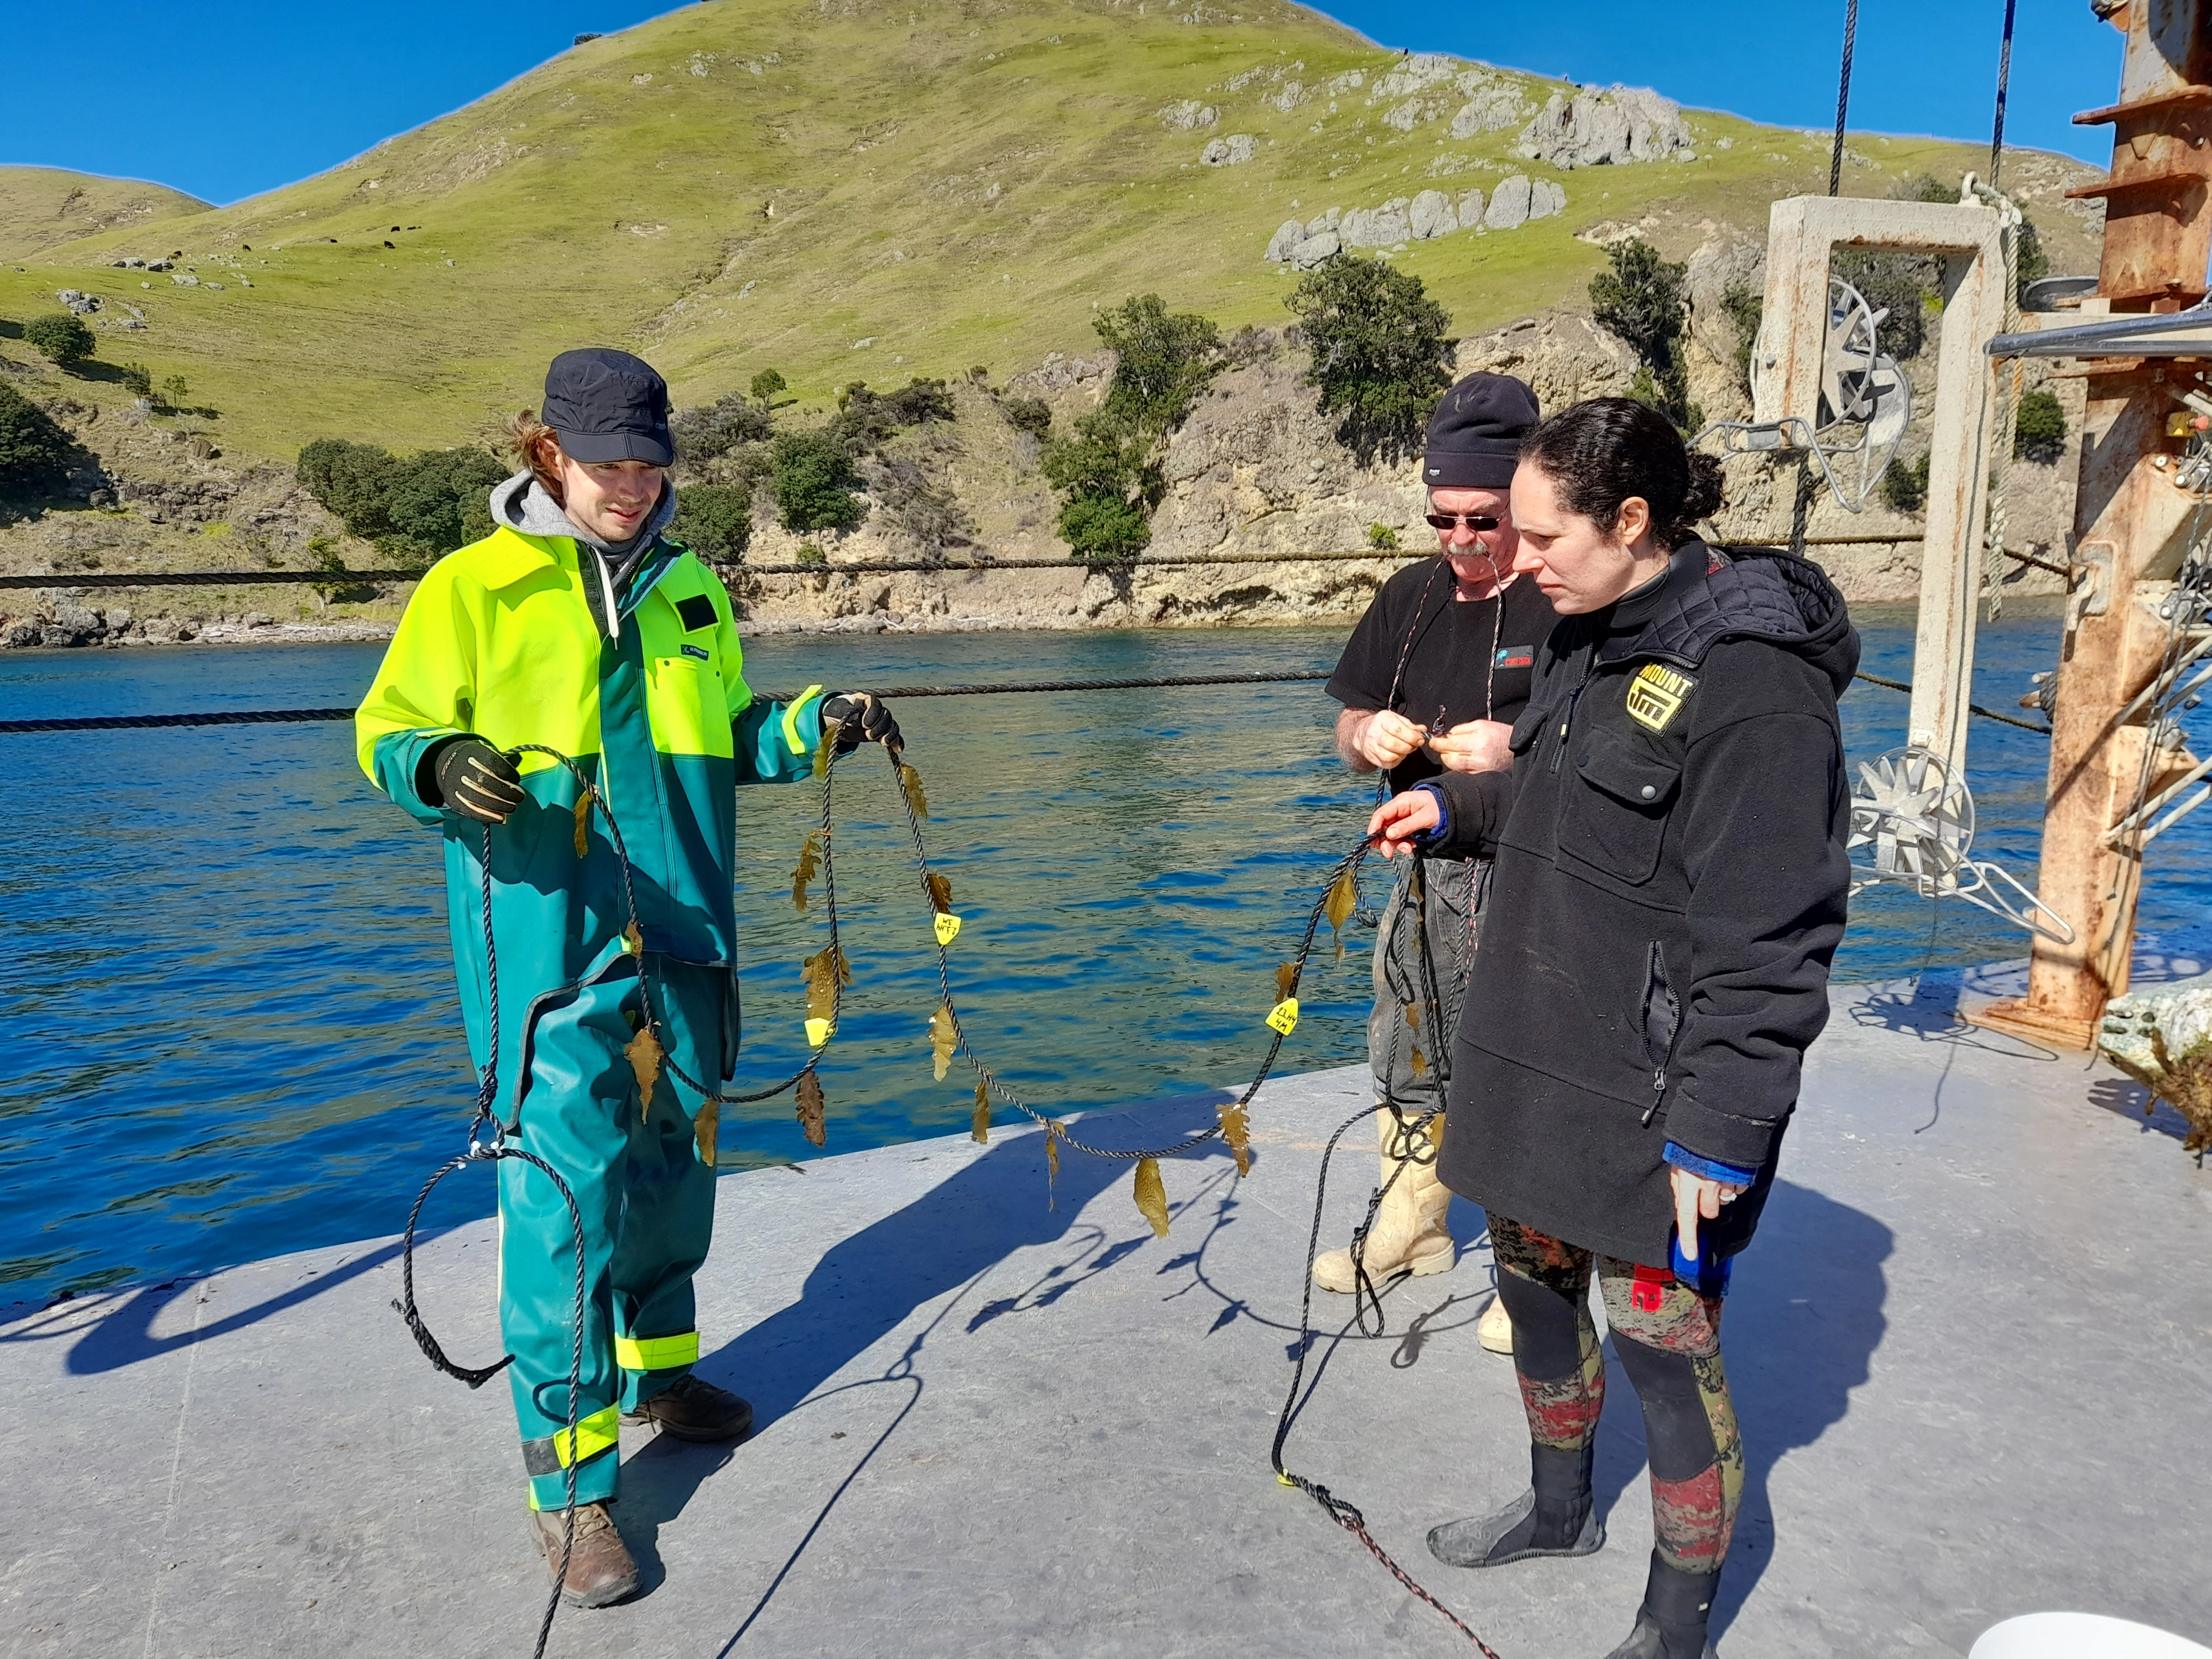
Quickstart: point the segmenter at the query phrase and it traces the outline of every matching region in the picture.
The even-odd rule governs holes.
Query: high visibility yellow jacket
[[[730,600],[720,580],[687,550],[664,541],[635,573],[604,629],[585,588],[600,572],[581,568],[574,538],[527,535],[507,526],[437,562],[419,584],[356,721],[359,758],[369,778],[413,818],[444,832],[450,927],[471,1052],[480,1069],[489,1060],[480,825],[426,800],[429,752],[444,738],[471,732],[501,748],[538,743],[573,757],[605,793],[627,848],[637,910],[648,955],[734,969],[734,785],[805,777],[820,733],[818,686],[783,704],[757,701],[745,682]],[[602,820],[592,818],[582,857],[575,850],[575,779],[550,757],[526,753],[518,762],[528,799],[490,837],[492,924],[498,950],[502,1097],[514,1102],[532,1001],[603,972],[621,951],[627,918],[620,870]],[[733,975],[721,1054],[735,1057],[737,1009]]]

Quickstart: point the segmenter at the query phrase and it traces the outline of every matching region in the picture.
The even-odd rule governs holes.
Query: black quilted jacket
[[[1530,703],[1514,730],[1511,773],[1444,775],[1449,814],[1442,852],[1493,854],[1496,874],[1454,1053],[1442,1176],[1452,1189],[1517,1221],[1605,1254],[1666,1267],[1673,1211],[1662,1151],[1668,1139],[1700,1158],[1759,1172],[1758,1182],[1700,1234],[1723,1255],[1741,1249],[1755,1227],[1797,1092],[1802,1053],[1826,1023],[1828,966],[1844,924],[1849,808],[1836,701],[1856,668],[1859,645],[1840,596],[1816,565],[1772,550],[1717,550],[1693,541],[1678,550],[1662,578],[1605,611],[1562,620],[1540,653]]]

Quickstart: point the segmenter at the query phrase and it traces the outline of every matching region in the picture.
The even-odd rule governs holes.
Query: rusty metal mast
[[[2180,391],[2203,386],[2205,360],[2109,357],[2082,362],[2087,397],[2075,532],[2075,574],[2057,678],[2039,880],[2040,898],[2074,927],[2074,943],[2036,938],[2027,995],[1982,1010],[1978,1022],[2082,1049],[2091,1046],[2106,1000],[2127,990],[2142,864],[2140,848],[2112,834],[2146,784],[2154,792],[2169,767],[2160,757],[2145,768],[2147,728],[2136,701],[2157,672],[2168,631],[2150,599],[2179,568],[2199,498],[2172,482],[2179,443],[2167,434]],[[2099,288],[2084,314],[2172,312],[2204,299],[2212,232],[2212,0],[2097,0],[2096,10],[2126,37],[2118,102],[2074,119],[2116,128],[2111,177],[2069,194],[2106,202]]]

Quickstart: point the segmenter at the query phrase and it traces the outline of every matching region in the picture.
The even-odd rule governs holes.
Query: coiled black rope
[[[451,1360],[421,1316],[414,1294],[413,1252],[420,1214],[431,1192],[447,1176],[469,1164],[514,1158],[539,1170],[553,1182],[566,1207],[574,1231],[575,1269],[572,1316],[572,1354],[568,1390],[562,1548],[535,1644],[534,1659],[543,1659],[573,1554],[579,1443],[580,1377],[587,1291],[580,1212],[568,1182],[544,1158],[507,1144],[495,1110],[498,1090],[500,1022],[495,944],[492,921],[491,824],[484,823],[481,837],[482,898],[489,1015],[488,1059],[481,1074],[468,1150],[440,1167],[426,1182],[411,1207],[402,1243],[403,1298],[391,1304],[400,1313],[421,1350],[435,1367],[475,1389],[514,1362],[510,1352],[489,1368],[464,1367]],[[489,1126],[490,1140],[479,1140],[478,1133]]]
[[[1271,1465],[1279,1482],[1304,1492],[1317,1504],[1330,1520],[1358,1540],[1405,1589],[1443,1616],[1488,1659],[1499,1657],[1473,1628],[1418,1582],[1374,1539],[1359,1508],[1333,1493],[1328,1487],[1287,1468],[1284,1450],[1297,1411],[1308,1359],[1316,1339],[1311,1320],[1313,1286],[1312,1268],[1319,1247],[1330,1164],[1345,1134],[1368,1118],[1391,1108],[1380,1101],[1355,1113],[1334,1131],[1324,1149],[1304,1266],[1300,1322],[1291,1382],[1278,1421],[1271,1450]],[[1431,1111],[1408,1126],[1407,1134],[1425,1131],[1440,1114]],[[1370,1202],[1369,1218],[1372,1218],[1388,1182]]]

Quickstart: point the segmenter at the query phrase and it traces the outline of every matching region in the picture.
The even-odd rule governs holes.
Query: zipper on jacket
[[[1580,697],[1589,684],[1590,675],[1587,673],[1571,694],[1563,714],[1558,733],[1558,745],[1552,757],[1548,770],[1553,774],[1558,774],[1560,761],[1565,750],[1577,705]]]
[[[1643,1115],[1642,1126],[1649,1127],[1663,1103],[1668,1083],[1667,1069],[1680,1030],[1680,1001],[1666,977],[1663,953],[1659,941],[1650,942],[1644,998],[1644,1019],[1649,1055],[1652,1008],[1655,997],[1663,998],[1670,1022],[1665,1052],[1655,1061],[1653,1074],[1654,1101]]]

